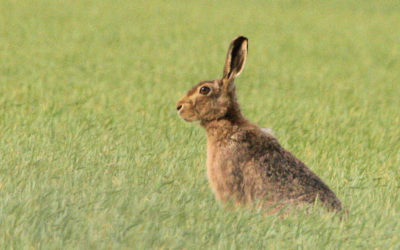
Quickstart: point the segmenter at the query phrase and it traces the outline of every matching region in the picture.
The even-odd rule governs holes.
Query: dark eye
[[[201,93],[199,94],[206,95],[210,92],[210,88],[206,86],[202,86],[204,87],[201,87],[199,92]]]

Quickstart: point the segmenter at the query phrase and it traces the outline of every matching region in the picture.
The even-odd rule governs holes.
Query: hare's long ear
[[[230,44],[228,51],[226,60],[223,74],[223,78],[228,79],[233,79],[239,75],[243,70],[247,56],[248,46],[248,40],[247,38],[243,36],[238,36],[240,37],[235,38]]]

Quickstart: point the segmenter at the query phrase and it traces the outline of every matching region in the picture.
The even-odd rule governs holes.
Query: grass
[[[2,249],[40,248],[119,249],[179,248],[194,249],[214,248],[225,249],[261,248],[282,249],[289,248],[344,249],[361,248],[400,249],[400,171],[400,7],[397,1],[222,1],[22,1],[2,0],[0,4],[0,245]],[[206,143],[204,130],[195,124],[184,123],[175,113],[175,102],[196,82],[220,77],[228,42],[240,33],[249,37],[249,56],[244,73],[237,79],[238,97],[247,118],[263,127],[272,127],[284,146],[309,165],[312,170],[328,183],[349,210],[349,217],[343,221],[320,209],[309,215],[301,214],[282,219],[277,216],[263,217],[261,212],[244,210],[227,210],[215,201],[206,177]]]

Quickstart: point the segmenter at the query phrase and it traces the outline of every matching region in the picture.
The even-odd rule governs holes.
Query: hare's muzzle
[[[198,118],[193,108],[193,106],[190,101],[185,100],[181,100],[177,103],[176,108],[177,112],[180,117],[184,120],[188,122],[198,120]]]

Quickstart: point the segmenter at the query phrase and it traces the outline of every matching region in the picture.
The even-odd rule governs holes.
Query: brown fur
[[[275,212],[286,206],[297,206],[312,203],[318,198],[329,210],[341,210],[341,203],[325,183],[299,160],[281,146],[275,137],[246,120],[243,116],[236,98],[234,80],[243,70],[247,54],[247,37],[238,37],[231,42],[225,64],[223,78],[218,80],[201,82],[194,87],[178,102],[177,107],[180,116],[187,121],[200,121],[207,133],[207,173],[210,184],[218,200],[225,202],[232,201],[236,204],[245,205],[251,205],[256,201]],[[206,95],[199,94],[199,89],[205,86],[212,90]]]

